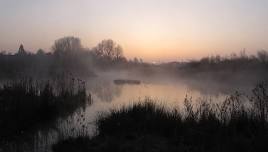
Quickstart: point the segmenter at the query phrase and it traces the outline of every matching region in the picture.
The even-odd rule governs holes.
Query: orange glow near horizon
[[[50,51],[52,45],[56,39],[66,36],[73,36],[81,38],[83,45],[90,48],[96,46],[102,39],[112,39],[123,47],[125,56],[130,59],[136,57],[144,59],[146,61],[166,61],[196,59],[205,56],[218,54],[223,55],[227,55],[233,52],[238,52],[245,48],[250,55],[258,50],[263,49],[268,50],[268,45],[267,41],[268,37],[268,1],[237,0],[230,2],[223,0],[216,1],[210,0],[199,1],[191,0],[127,0],[123,1],[119,0],[79,0],[75,1],[69,0],[49,0],[45,2],[41,1],[28,0],[16,2],[7,0],[0,2],[0,17],[1,25],[0,50],[16,51],[21,43],[24,44],[25,48],[34,52],[40,48]]]

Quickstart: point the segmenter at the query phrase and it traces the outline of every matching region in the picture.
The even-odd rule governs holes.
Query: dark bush
[[[90,96],[87,95],[85,88],[84,83],[80,81],[76,81],[75,79],[69,80],[63,80],[55,82],[36,82],[30,79],[21,79],[23,80],[14,81],[5,83],[0,89],[0,133],[1,137],[11,137],[14,135],[19,135],[25,131],[30,130],[36,126],[55,119],[59,117],[67,116],[78,108],[85,106],[90,100]]]

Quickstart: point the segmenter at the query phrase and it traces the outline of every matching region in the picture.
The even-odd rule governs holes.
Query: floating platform
[[[114,79],[114,84],[121,85],[126,84],[130,84],[137,85],[141,84],[141,81],[139,80],[132,80],[120,79],[116,79],[115,81]]]

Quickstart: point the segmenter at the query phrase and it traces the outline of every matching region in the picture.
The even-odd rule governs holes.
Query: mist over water
[[[183,105],[184,100],[186,96],[192,97],[193,101],[197,102],[203,99],[210,100],[214,102],[221,102],[229,95],[237,91],[247,94],[250,93],[255,84],[256,83],[252,81],[248,83],[243,83],[241,78],[241,82],[233,83],[226,83],[207,78],[205,79],[181,78],[169,73],[158,73],[148,76],[142,72],[140,73],[134,70],[111,70],[99,72],[96,76],[85,79],[87,92],[90,93],[93,103],[89,105],[83,110],[78,111],[66,119],[61,119],[57,121],[56,129],[53,129],[49,131],[40,131],[34,134],[34,143],[35,141],[34,147],[40,151],[45,150],[43,151],[51,150],[51,144],[55,143],[59,137],[59,133],[63,138],[67,138],[70,136],[77,136],[77,132],[79,132],[83,129],[82,125],[87,125],[87,130],[85,134],[93,137],[96,133],[95,121],[101,113],[106,113],[113,109],[119,109],[124,106],[126,107],[135,103],[141,102],[148,98],[152,99],[159,104],[164,105],[168,109],[173,109],[175,108],[180,109]],[[136,80],[140,81],[140,84],[116,84],[113,80]],[[26,145],[27,148],[32,147],[32,141],[26,143],[22,142],[19,147]],[[86,116],[84,121],[79,120],[81,115]],[[257,79],[254,81],[262,81]]]
[[[39,106],[49,114],[51,107],[55,106],[56,112],[52,114],[55,118],[54,123],[46,123],[39,126],[37,130],[31,130],[31,134],[23,135],[14,141],[1,143],[0,145],[5,145],[13,151],[20,149],[24,149],[28,151],[51,151],[51,146],[59,141],[73,137],[85,136],[94,137],[99,132],[95,121],[102,115],[109,114],[110,110],[120,109],[124,107],[130,107],[141,102],[150,101],[162,105],[168,110],[181,110],[184,106],[184,102],[186,98],[191,99],[195,105],[199,105],[203,101],[207,101],[213,104],[224,102],[226,98],[235,93],[238,92],[246,97],[251,95],[255,85],[263,81],[267,81],[268,73],[267,69],[268,55],[267,51],[260,51],[254,56],[249,56],[242,52],[240,56],[222,57],[218,56],[206,57],[196,61],[182,62],[175,62],[156,64],[143,62],[142,59],[134,58],[133,60],[129,60],[124,57],[122,48],[112,40],[104,40],[94,48],[88,50],[82,46],[79,38],[71,37],[66,37],[55,41],[53,53],[46,53],[40,49],[37,54],[32,54],[25,51],[22,44],[17,54],[0,54],[0,62],[3,70],[0,73],[1,86],[6,83],[8,87],[1,88],[4,96],[6,92],[11,92],[7,99],[2,101],[8,107],[13,107],[6,100],[18,95],[25,95],[25,99],[34,96],[40,102],[46,106]],[[76,102],[86,98],[86,94],[90,96],[90,103],[84,106],[76,105]],[[52,88],[43,86],[40,90],[36,85],[39,81],[44,82],[48,81],[52,84]],[[30,77],[29,86],[25,85],[23,80],[21,85],[16,85],[16,81],[25,77]],[[61,84],[65,79],[68,80],[68,84],[63,83],[63,90],[66,94],[61,94],[61,89],[56,84]],[[69,113],[64,117],[58,117],[60,113],[66,111]],[[65,101],[66,95],[75,101],[75,102]],[[34,104],[29,104],[27,108],[32,108],[35,112]],[[78,88],[79,91],[77,96],[73,91]],[[56,95],[53,95],[53,89],[57,91]],[[36,88],[36,90],[32,91],[31,88]],[[51,99],[45,97],[50,95]],[[3,107],[2,112],[6,112]],[[18,100],[19,99],[15,99],[15,104]],[[60,100],[55,103],[54,100]],[[78,81],[78,85],[74,84]],[[18,92],[21,88],[22,92]]]
[[[204,0],[200,1],[190,0],[78,0],[52,0],[44,1],[26,0],[22,1],[8,0],[0,0],[0,126],[0,152],[104,152],[108,151],[123,152],[176,152],[210,152],[219,151],[238,152],[268,152],[268,42],[268,1],[238,0],[233,1],[219,0]]]
[[[142,74],[137,74],[130,70],[124,70],[122,71],[114,71],[104,72],[100,74],[100,76],[90,78],[86,82],[87,86],[87,90],[92,94],[93,104],[87,108],[86,112],[91,122],[95,120],[97,115],[93,113],[97,113],[106,112],[110,109],[119,109],[120,107],[132,105],[139,102],[143,101],[148,98],[154,100],[154,101],[163,105],[167,108],[173,109],[174,108],[179,108],[183,106],[184,100],[187,96],[192,98],[194,102],[198,102],[202,100],[210,100],[214,102],[221,102],[225,100],[227,96],[236,92],[240,92],[244,94],[250,94],[252,90],[255,85],[255,82],[243,83],[242,82],[232,83],[220,82],[215,80],[203,79],[203,80],[184,78],[180,78],[168,73],[164,73],[147,76]],[[114,81],[118,79],[129,80],[138,80],[142,82],[139,84],[115,84]],[[259,80],[256,79],[256,82],[261,81],[261,79]]]

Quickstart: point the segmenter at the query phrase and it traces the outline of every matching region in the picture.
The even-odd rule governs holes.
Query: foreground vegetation
[[[0,87],[0,132],[1,140],[8,140],[8,138],[13,138],[17,136],[21,136],[25,132],[32,131],[36,126],[46,124],[50,121],[56,119],[60,117],[68,116],[69,114],[74,112],[77,108],[86,106],[87,103],[89,103],[90,99],[86,92],[84,84],[82,81],[73,79],[69,80],[60,80],[56,82],[37,82],[30,79],[24,79],[16,81],[8,82]]]
[[[252,97],[247,97],[237,93],[227,98],[223,103],[214,104],[204,101],[197,105],[194,105],[189,97],[185,99],[183,110],[178,110],[168,111],[162,106],[156,104],[150,100],[117,110],[113,110],[108,114],[102,114],[96,122],[98,129],[98,135],[93,138],[82,136],[61,141],[53,146],[53,150],[57,152],[74,151],[78,152],[91,151],[95,152],[108,151],[148,151],[221,151],[268,151],[268,147],[267,143],[268,137],[268,123],[267,125],[268,99],[267,84],[260,84],[254,89]]]

